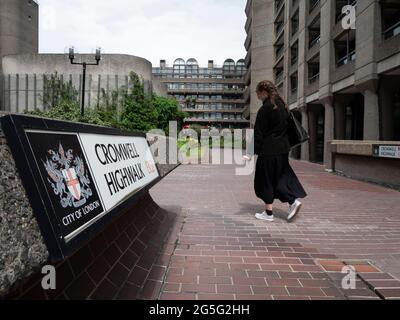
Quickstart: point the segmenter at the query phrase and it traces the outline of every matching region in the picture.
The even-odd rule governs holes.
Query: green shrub
[[[81,117],[81,110],[78,92],[73,86],[72,82],[63,82],[57,73],[46,79],[42,99],[44,110],[36,110],[27,112],[28,114],[51,118],[92,124],[129,130],[136,130],[146,132],[152,129],[158,128],[163,130],[168,134],[169,121],[177,121],[180,127],[187,113],[181,112],[175,99],[159,96],[145,92],[143,80],[135,73],[131,71],[128,86],[107,93],[102,88],[102,94],[96,106],[90,107],[86,107],[84,117]]]

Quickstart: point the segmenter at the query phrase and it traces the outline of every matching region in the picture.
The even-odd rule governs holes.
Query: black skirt
[[[289,157],[288,153],[283,155],[267,156],[259,156],[257,160],[254,184],[255,192],[258,198],[262,199],[267,204],[272,204],[276,198],[277,199],[284,203],[291,203],[298,199],[305,198],[307,195],[305,191],[289,163]]]

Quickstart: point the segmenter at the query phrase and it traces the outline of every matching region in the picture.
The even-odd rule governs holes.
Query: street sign
[[[400,159],[400,145],[396,146],[384,145],[374,145],[374,157],[389,158],[396,159]]]
[[[159,180],[159,173],[144,133],[127,133],[120,130],[18,115],[9,115],[1,119],[2,126],[13,155],[36,217],[52,258],[56,260],[66,257],[92,238],[116,216],[122,213],[124,209],[133,205],[143,192]]]

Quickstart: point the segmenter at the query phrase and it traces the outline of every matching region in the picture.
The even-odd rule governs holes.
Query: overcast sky
[[[40,53],[62,53],[68,46],[73,45],[82,53],[90,53],[98,46],[102,47],[106,53],[122,53],[140,56],[149,60],[157,67],[160,59],[167,59],[167,64],[172,64],[174,59],[180,57],[187,59],[193,57],[197,59],[201,66],[205,66],[209,59],[213,59],[220,66],[226,58],[240,59],[245,57],[244,41],[246,36],[244,28],[246,17],[244,12],[246,0],[90,0],[38,0],[40,7]]]

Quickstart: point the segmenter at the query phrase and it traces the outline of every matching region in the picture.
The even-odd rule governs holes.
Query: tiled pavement
[[[232,166],[194,165],[181,166],[166,178],[150,192],[158,205],[174,213],[177,217],[162,252],[147,278],[142,294],[143,299],[355,299],[400,298],[400,282],[394,278],[400,278],[400,207],[397,203],[400,193],[377,186],[336,176],[325,172],[321,166],[303,162],[294,161],[293,166],[309,195],[304,201],[303,213],[291,224],[285,222],[286,206],[277,202],[276,220],[273,224],[255,220],[254,212],[262,210],[262,204],[253,193],[252,176],[236,176]],[[345,263],[354,266],[358,275],[355,290],[343,290],[341,284],[344,276],[341,272]]]

